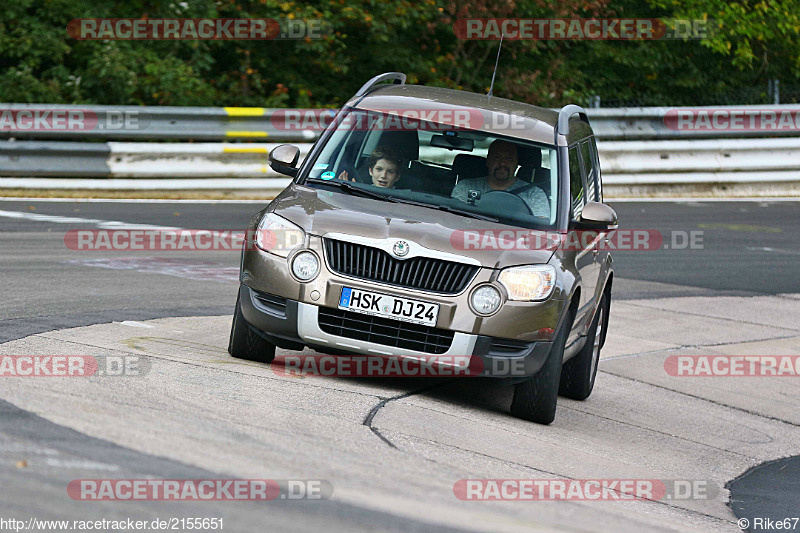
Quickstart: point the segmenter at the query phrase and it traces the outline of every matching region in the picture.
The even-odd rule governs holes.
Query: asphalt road
[[[235,300],[235,292],[228,284],[206,278],[201,269],[234,268],[238,265],[238,251],[169,253],[81,252],[65,249],[64,233],[71,229],[95,229],[98,225],[77,220],[71,223],[0,216],[0,263],[3,273],[4,299],[0,314],[0,342],[47,330],[107,321],[230,313]],[[615,203],[623,229],[660,230],[666,244],[684,244],[692,232],[700,232],[702,249],[661,247],[652,251],[620,251],[613,253],[617,280],[614,297],[618,300],[671,296],[740,295],[800,293],[800,220],[797,202],[752,202],[628,203]],[[0,201],[0,211],[195,229],[243,229],[251,215],[267,203],[141,203],[51,202],[31,201]],[[117,264],[118,269],[85,266],[90,259],[127,259],[136,257],[187,263],[185,277],[157,275],[134,263]]]
[[[0,322],[0,353],[65,349],[72,342],[77,350],[123,351],[126,342],[154,360],[154,377],[120,384],[109,381],[49,384],[10,381],[0,400],[0,507],[5,515],[83,518],[120,516],[226,516],[230,530],[253,530],[264,524],[290,530],[323,527],[334,530],[513,529],[517,526],[570,530],[606,529],[735,530],[735,523],[717,505],[655,503],[636,509],[573,504],[535,509],[544,522],[508,505],[482,509],[458,507],[442,497],[464,471],[491,472],[496,477],[599,476],[635,477],[649,465],[679,463],[672,477],[704,475],[721,486],[757,463],[800,452],[797,441],[789,437],[799,424],[790,407],[797,397],[796,385],[785,382],[751,406],[730,388],[685,389],[661,383],[643,368],[627,368],[627,358],[654,351],[720,346],[726,341],[796,343],[797,333],[786,313],[800,289],[798,202],[614,203],[623,228],[659,230],[670,247],[649,251],[615,251],[615,301],[622,303],[617,316],[634,321],[637,314],[676,312],[666,302],[692,302],[667,320],[685,320],[684,331],[700,323],[694,338],[673,338],[670,331],[648,334],[648,323],[631,327],[635,348],[620,336],[612,347],[615,354],[604,365],[606,392],[583,404],[565,401],[556,423],[546,430],[502,415],[508,392],[486,384],[457,389],[446,383],[277,380],[269,370],[224,359],[225,331],[235,300],[239,252],[82,252],[67,250],[63,236],[69,229],[93,229],[117,222],[197,229],[240,229],[264,203],[174,203],[0,201],[0,268],[3,286]],[[111,477],[209,478],[227,474],[244,477],[296,476],[300,471],[306,479],[323,473],[344,497],[263,507],[252,503],[204,503],[200,509],[167,502],[75,504],[62,496],[69,479]],[[131,327],[108,323],[204,315],[156,325],[164,335],[130,343]],[[758,301],[761,317],[732,318],[714,306],[730,308]],[[685,414],[663,412],[664,400],[696,413],[699,418],[684,428]],[[690,232],[702,232],[702,248],[674,248]],[[705,314],[720,336],[700,342]],[[742,443],[731,427],[743,422],[755,436]],[[364,426],[364,415],[380,411],[371,426]],[[604,468],[599,471],[574,466],[574,461]],[[396,449],[377,438],[369,429],[379,431]],[[319,396],[309,399],[302,388],[311,387]],[[55,331],[106,323],[69,332]],[[39,501],[55,502],[45,510]],[[526,443],[537,451],[532,459]],[[616,431],[626,442],[614,441]]]

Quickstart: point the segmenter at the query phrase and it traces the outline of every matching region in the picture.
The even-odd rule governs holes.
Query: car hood
[[[378,239],[393,238],[414,242],[427,248],[476,259],[485,268],[502,268],[514,265],[548,263],[557,246],[537,246],[538,249],[501,249],[514,247],[512,234],[505,232],[506,239],[503,245],[494,244],[493,237],[499,236],[500,232],[518,231],[528,233],[532,231],[503,224],[475,219],[430,208],[400,203],[389,202],[293,184],[277,197],[271,207],[275,213],[295,223],[311,234],[322,237],[331,233],[338,233]]]

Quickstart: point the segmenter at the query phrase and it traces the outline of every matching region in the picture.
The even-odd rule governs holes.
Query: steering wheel
[[[533,216],[533,212],[529,205],[516,193],[503,190],[493,190],[483,194],[480,200],[480,208],[489,208],[496,213],[513,212],[523,210]]]

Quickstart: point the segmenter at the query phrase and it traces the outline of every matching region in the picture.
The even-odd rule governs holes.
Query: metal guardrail
[[[317,132],[297,128],[285,129],[283,114],[288,110],[282,109],[227,107],[220,108],[204,107],[115,106],[28,104],[0,104],[0,113],[7,114],[15,126],[24,125],[25,129],[17,127],[13,129],[4,124],[0,115],[0,138],[13,138],[23,140],[37,139],[80,140],[147,140],[218,141],[275,139],[288,142],[307,142],[315,140],[318,136]],[[337,110],[314,110],[318,114],[334,115]],[[60,127],[53,127],[54,112],[60,121]],[[40,118],[38,125],[35,116]]]
[[[110,153],[110,149],[107,143],[58,142],[43,141],[0,141],[0,176],[109,176],[107,161]]]
[[[310,142],[315,140],[320,132],[319,124],[333,117],[337,111],[333,109],[309,109],[299,110],[228,107],[221,108],[199,107],[107,106],[0,104],[0,138],[55,140],[153,140],[214,141],[251,140],[263,141]],[[693,108],[650,107],[646,108],[606,108],[585,110],[599,140],[639,140],[705,138],[738,138],[792,136],[800,136],[800,124],[794,124],[795,128],[764,130],[741,128],[682,128],[678,121],[678,112],[719,111],[742,114],[767,112],[777,110],[792,113],[797,117],[800,112],[800,105],[783,105],[779,106],[736,106]],[[65,114],[74,121],[73,127],[47,128],[47,120],[42,121],[39,127],[32,121],[46,112]],[[20,113],[28,114],[22,122],[30,129],[11,129],[3,121],[5,115],[18,117]],[[288,119],[295,121],[287,126],[287,113],[291,114]]]
[[[171,178],[245,178],[286,177],[276,173],[268,166],[267,155],[277,144],[196,143],[125,143],[109,142],[109,155],[107,162],[110,172],[109,176],[124,178],[155,178],[167,176]],[[306,155],[312,144],[299,144],[301,161]]]
[[[287,110],[256,108],[214,108],[30,105],[0,104],[0,138],[14,139],[0,141],[0,187],[21,186],[10,177],[69,178],[86,178],[116,178],[105,182],[127,183],[126,188],[158,188],[158,179],[164,180],[164,188],[176,188],[180,180],[193,179],[195,184],[205,179],[235,179],[241,188],[262,184],[264,189],[272,189],[288,182],[286,177],[276,174],[267,166],[267,152],[280,141],[298,144],[304,158],[317,134],[318,129],[298,129],[303,119],[297,120],[289,127],[281,123]],[[788,106],[751,106],[723,108],[631,108],[586,110],[597,136],[605,184],[609,185],[800,182],[800,105]],[[677,112],[698,113],[717,109],[730,114],[764,113],[779,110],[796,119],[794,127],[779,131],[759,129],[751,130],[731,128],[724,130],[683,128],[676,120]],[[78,128],[55,130],[9,131],[4,128],[4,111],[21,112],[83,113],[73,116]],[[94,142],[101,139],[157,139],[170,142]],[[303,110],[316,119],[333,116],[334,110]],[[184,142],[213,140],[229,142]],[[251,141],[269,139],[270,143]]]
[[[0,176],[58,176],[124,178],[260,178],[280,176],[268,167],[267,158],[269,151],[279,144],[199,143],[89,143],[46,141],[0,141]],[[299,144],[301,158],[305,157],[312,144]]]
[[[272,188],[288,182],[286,177],[271,170],[266,163],[267,154],[276,144],[196,143],[90,143],[23,141],[0,141],[0,176],[72,177],[95,178],[130,178],[128,187],[145,187],[144,182],[136,186],[136,180],[205,178],[247,178],[252,181],[229,185],[233,188],[253,186],[253,180],[261,179],[264,188]],[[699,139],[684,141],[602,141],[598,144],[604,183],[608,185],[729,183],[800,182],[800,137],[773,139]],[[311,148],[310,143],[298,144],[303,159]],[[0,178],[0,187],[11,187],[15,182]]]
[[[596,137],[601,140],[640,140],[675,139],[785,137],[800,136],[800,123],[796,122],[800,114],[800,105],[760,105],[756,106],[719,106],[674,108],[669,107],[619,108],[586,109]],[[772,128],[767,123],[765,128],[748,128],[750,115],[764,118],[763,113],[780,112],[788,117],[792,115],[793,123],[788,127],[777,119]],[[726,123],[731,123],[729,127],[719,127],[715,123],[714,113],[721,113]],[[704,112],[705,123],[697,120],[699,112]],[[691,120],[680,120],[686,116],[693,116]]]
[[[660,184],[694,184],[792,182],[800,182],[800,137],[786,138],[744,139],[707,139],[652,141],[608,141],[597,143],[604,184],[615,185]]]

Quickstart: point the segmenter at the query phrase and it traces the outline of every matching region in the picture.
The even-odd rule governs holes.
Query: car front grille
[[[344,310],[320,307],[318,317],[319,328],[332,335],[430,354],[442,354],[448,351],[453,341],[454,332],[422,325],[414,324],[386,318],[367,315]]]
[[[329,266],[333,271],[343,275],[409,288],[444,294],[457,294],[464,290],[479,270],[478,266],[421,256],[403,260],[395,258],[383,250],[365,245],[332,239],[325,239],[325,250]]]

